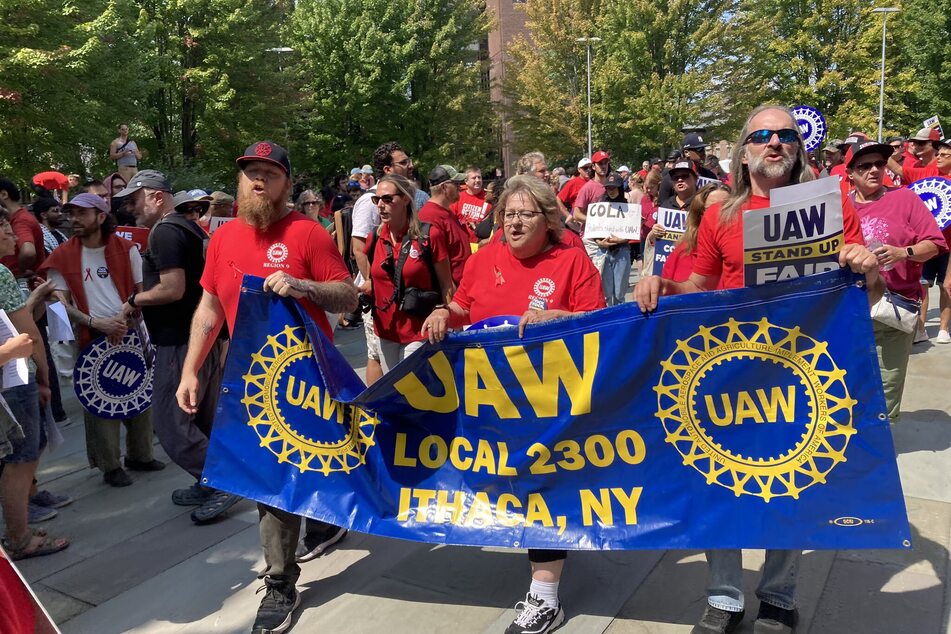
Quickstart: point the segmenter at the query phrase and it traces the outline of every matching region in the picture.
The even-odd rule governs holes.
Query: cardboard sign
[[[611,236],[634,241],[640,241],[641,209],[640,204],[598,202],[589,204],[587,208],[587,218],[585,226],[585,237],[591,239],[603,239]]]
[[[236,218],[228,216],[230,217],[214,217],[210,218],[209,225],[209,235],[211,235],[220,227],[224,224],[235,219]]]
[[[723,182],[718,179],[711,178],[707,177],[699,176],[697,179],[697,189],[698,191],[705,186]]]
[[[837,179],[827,178],[773,190],[771,194],[771,208],[744,211],[744,265],[746,286],[755,286],[839,269],[838,255],[844,240],[841,195]]]
[[[655,241],[652,275],[660,275],[668,257],[673,251],[686,229],[686,221],[688,212],[680,210],[660,207],[657,211],[657,224],[665,228],[665,233]]]
[[[941,177],[928,177],[916,181],[909,185],[909,189],[918,195],[934,216],[939,227],[943,232],[951,223],[951,180]]]
[[[138,249],[140,253],[146,252],[148,245],[148,237],[150,232],[150,228],[144,227],[118,226],[116,229],[116,235],[134,243]]]
[[[798,106],[792,109],[792,113],[795,118],[805,144],[805,148],[807,152],[811,152],[819,148],[825,138],[827,129],[826,121],[821,113],[818,109],[808,106]]]
[[[928,119],[923,122],[923,127],[934,130],[938,131],[940,138],[944,136],[941,124],[940,125],[939,117],[936,115]]]

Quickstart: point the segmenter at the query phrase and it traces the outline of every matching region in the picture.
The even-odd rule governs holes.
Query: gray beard
[[[747,159],[750,171],[769,179],[776,179],[781,177],[790,175],[792,169],[795,163],[795,157],[783,152],[783,162],[778,164],[766,162],[763,156],[753,156],[747,149]]]

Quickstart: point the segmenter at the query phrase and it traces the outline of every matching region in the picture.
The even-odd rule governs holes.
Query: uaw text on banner
[[[743,215],[744,239],[744,269],[746,286],[754,286],[838,269],[838,255],[844,241],[842,203],[838,180],[834,178],[825,178],[796,185],[774,189],[771,194],[770,208],[746,210]]]
[[[379,535],[446,544],[573,549],[692,548],[880,548],[909,546],[909,532],[878,372],[866,294],[847,270],[760,287],[664,298],[657,312],[646,317],[631,303],[528,328],[522,339],[512,327],[458,333],[436,346],[427,344],[368,389],[295,302],[262,292],[260,278],[245,278],[203,482],[296,513]]]

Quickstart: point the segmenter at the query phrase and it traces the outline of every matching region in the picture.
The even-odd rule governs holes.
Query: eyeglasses
[[[939,152],[937,155],[938,158],[947,159],[951,159],[951,152]]]
[[[878,170],[882,170],[887,165],[887,161],[881,159],[876,161],[859,164],[856,164],[853,169],[860,173],[865,173],[874,168]]]
[[[318,201],[308,201],[303,203],[300,205],[304,208],[311,206],[315,206],[320,204]]]
[[[918,140],[916,139],[911,142],[915,145],[927,145],[931,143],[931,141],[929,140]]]
[[[379,196],[375,195],[371,196],[371,201],[374,205],[378,205],[381,201],[387,205],[391,205],[394,201],[402,196],[402,195],[398,193],[396,194],[390,194]]]
[[[544,214],[544,212],[527,210],[520,210],[518,211],[506,211],[503,215],[503,221],[507,223],[512,223],[517,218],[524,223],[531,221],[535,216]]]
[[[405,167],[413,164],[412,158],[408,157],[407,158],[401,161],[393,161],[394,164],[400,165]]]
[[[797,130],[787,128],[778,130],[763,129],[754,131],[747,136],[743,144],[745,145],[751,143],[761,145],[768,144],[771,140],[774,134],[778,136],[780,143],[790,144],[798,141],[799,135]]]
[[[670,177],[672,181],[681,181],[681,180],[685,181],[694,175],[689,172],[679,172],[676,174],[671,174]]]

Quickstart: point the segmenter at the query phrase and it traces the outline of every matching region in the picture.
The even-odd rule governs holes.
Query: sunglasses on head
[[[797,142],[799,138],[797,130],[787,128],[778,130],[765,129],[757,130],[749,134],[745,139],[744,144],[766,144],[770,142],[774,134],[778,136],[780,143],[788,144]]]
[[[381,200],[388,205],[392,204],[395,200],[401,196],[400,194],[389,194],[387,195],[377,196],[375,195],[371,197],[371,201],[374,205],[378,205]]]

